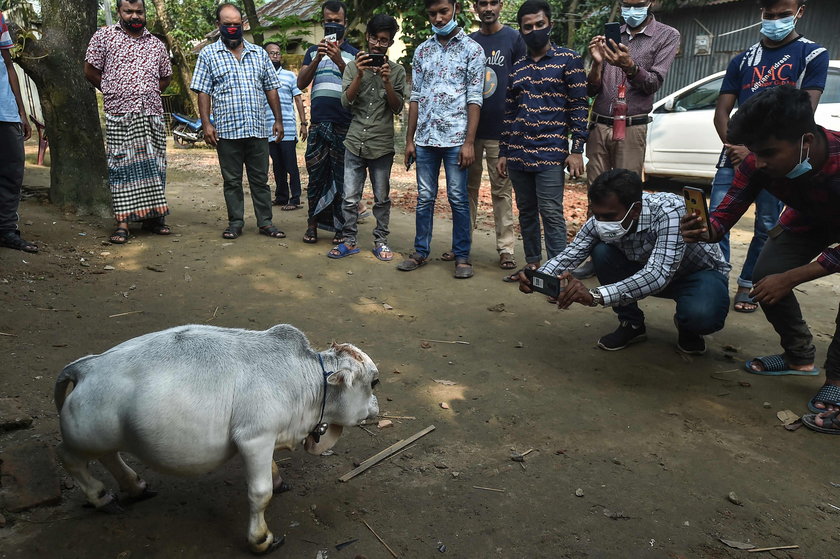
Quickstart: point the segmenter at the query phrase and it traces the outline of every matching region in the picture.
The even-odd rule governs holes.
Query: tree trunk
[[[570,48],[574,48],[576,36],[576,29],[578,24],[579,24],[577,12],[579,5],[579,0],[571,0],[571,1],[567,9],[567,46]]]
[[[192,64],[188,59],[184,50],[172,34],[174,28],[168,13],[166,9],[165,0],[153,0],[158,22],[165,37],[167,45],[173,55],[174,61],[174,66],[173,70],[179,74],[180,82],[184,88],[184,93],[182,96],[184,103],[184,110],[189,114],[198,116],[198,108],[197,95],[189,88],[192,78]]]
[[[251,33],[252,35],[253,43],[259,46],[262,46],[264,41],[264,35],[261,29],[261,25],[258,18],[254,0],[243,0],[243,3],[249,24]]]
[[[102,216],[111,215],[111,199],[107,176],[107,168],[102,130],[94,89],[85,79],[83,71],[84,56],[88,42],[96,28],[98,3],[87,0],[41,0],[42,25],[39,39],[27,39],[24,51],[17,61],[38,87],[51,149],[51,175],[50,200],[59,207]]]

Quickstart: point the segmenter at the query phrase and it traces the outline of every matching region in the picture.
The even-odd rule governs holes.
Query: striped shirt
[[[601,241],[597,234],[593,218],[589,218],[567,248],[542,266],[539,271],[554,275],[574,269],[588,257],[596,243],[605,242],[616,247],[631,261],[644,264],[642,269],[624,280],[597,288],[603,298],[605,306],[625,305],[662,291],[675,279],[698,271],[711,270],[727,275],[731,267],[723,258],[718,244],[698,243],[685,244],[680,233],[680,220],[686,211],[683,197],[673,193],[643,193],[641,213],[635,228],[616,241]]]
[[[276,70],[280,85],[277,90],[279,99],[282,116],[282,121],[284,132],[284,136],[280,141],[297,141],[297,130],[295,114],[295,106],[294,97],[301,95],[302,93],[297,86],[297,76],[292,72],[281,67]],[[274,116],[266,99],[265,107],[266,111],[266,123],[270,130],[273,125]],[[272,142],[276,140],[276,136],[271,135],[268,140]]]
[[[467,106],[471,103],[482,107],[484,81],[485,57],[483,48],[461,29],[443,46],[435,34],[422,43],[415,51],[412,64],[412,81],[410,101],[418,103],[418,118],[414,141],[417,145],[429,147],[451,147],[460,146],[465,142],[468,122]]]
[[[20,123],[20,118],[17,101],[11,88],[7,68],[5,63],[0,62],[0,122],[9,122]],[[13,42],[4,18],[2,12],[0,12],[0,50],[7,50],[12,48]]]
[[[828,158],[822,168],[796,179],[781,178],[773,179],[755,168],[755,155],[751,153],[737,169],[732,185],[720,204],[710,217],[711,225],[719,234],[730,230],[750,206],[763,188],[787,205],[779,219],[779,224],[786,230],[796,233],[818,232],[826,233],[836,241],[840,241],[840,132],[820,128],[827,141]],[[830,273],[840,272],[840,246],[826,249],[816,259]]]
[[[281,85],[275,69],[264,49],[243,40],[244,49],[239,61],[220,39],[201,49],[198,58],[190,87],[194,91],[207,94],[212,98],[212,110],[215,120],[215,127],[220,138],[227,139],[256,138],[268,138],[271,131],[265,120],[266,91],[275,90]]]
[[[506,97],[504,124],[500,140],[500,156],[507,157],[507,165],[510,169],[537,172],[563,166],[569,153],[569,139],[572,152],[581,154],[588,135],[587,126],[588,103],[586,93],[586,78],[581,58],[575,51],[553,45],[538,62],[527,56],[516,61],[511,72]]]
[[[676,55],[680,42],[680,33],[675,29],[659,22],[651,14],[649,23],[635,35],[631,35],[626,24],[622,25],[621,30],[622,43],[628,46],[631,58],[638,67],[638,71],[634,77],[628,80],[624,71],[618,67],[605,63],[603,69],[600,88],[589,83],[589,96],[597,96],[593,104],[593,112],[609,117],[612,113],[611,108],[618,95],[618,86],[626,81],[627,87],[626,97],[628,116],[645,115],[651,112],[655,94],[660,89]]]
[[[341,105],[342,85],[342,73],[337,66],[328,56],[324,56],[318,65],[312,83],[310,96],[311,102],[310,119],[312,123],[331,122],[346,127],[351,122],[351,113]],[[345,65],[354,60],[358,50],[346,41],[340,44],[341,56]],[[317,54],[317,44],[306,50],[302,65],[309,66]]]

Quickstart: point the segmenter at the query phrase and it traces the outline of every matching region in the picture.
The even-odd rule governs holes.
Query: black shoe
[[[706,351],[706,345],[704,337],[702,335],[680,331],[678,331],[678,337],[677,348],[679,352],[689,355],[703,355]]]
[[[613,332],[602,337],[598,342],[598,347],[608,351],[615,351],[623,349],[630,344],[643,341],[647,339],[645,325],[633,326],[626,321],[622,321],[617,329]]]

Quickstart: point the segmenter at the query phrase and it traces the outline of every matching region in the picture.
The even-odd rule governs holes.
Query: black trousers
[[[269,153],[271,158],[276,186],[274,200],[279,205],[300,205],[301,185],[296,153],[296,140],[269,143]]]
[[[18,210],[21,194],[24,169],[24,153],[23,130],[20,123],[6,122],[0,122],[0,232],[17,230]]]

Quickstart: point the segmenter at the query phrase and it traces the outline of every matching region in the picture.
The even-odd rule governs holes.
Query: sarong
[[[136,222],[163,218],[169,211],[164,192],[166,173],[166,142],[164,122],[162,116],[133,114],[106,116],[107,159],[110,189],[112,196],[115,219],[119,222]]]
[[[349,127],[326,122],[313,124],[309,132],[305,160],[309,178],[307,193],[309,219],[315,219],[318,227],[325,230],[336,232],[342,230],[344,222],[342,210],[344,185],[344,141]]]

